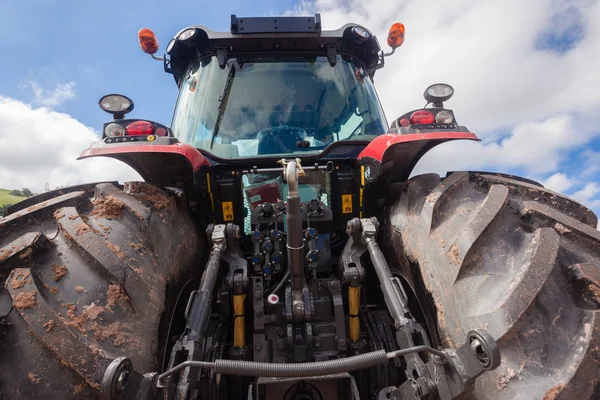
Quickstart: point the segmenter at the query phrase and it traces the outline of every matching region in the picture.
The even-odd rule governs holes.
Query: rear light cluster
[[[435,114],[428,110],[417,110],[411,114],[409,119],[405,118],[400,119],[399,126],[406,127],[412,124],[422,125],[423,124],[431,124],[435,123],[440,124],[452,124],[454,119],[452,113],[445,110],[440,111]]]
[[[146,136],[150,135],[161,136],[167,136],[167,130],[163,127],[156,127],[153,123],[146,121],[135,121],[123,126],[117,123],[111,123],[106,126],[105,131],[105,135],[110,138],[126,136]]]

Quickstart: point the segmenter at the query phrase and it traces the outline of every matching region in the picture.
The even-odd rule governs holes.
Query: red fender
[[[359,164],[364,167],[364,175],[365,183],[372,183],[387,175],[387,182],[400,182],[408,179],[417,162],[430,150],[440,144],[454,140],[468,140],[481,141],[473,132],[449,132],[434,132],[411,134],[385,134],[377,137],[359,154],[358,159]]]
[[[181,143],[165,144],[155,144],[151,142],[114,143],[108,144],[102,141],[94,142],[91,147],[83,151],[77,159],[82,159],[100,156],[115,158],[129,165],[140,174],[145,181],[156,183],[165,186],[177,186],[186,180],[192,179],[193,173],[205,165],[209,165],[208,161],[197,149],[190,145]]]

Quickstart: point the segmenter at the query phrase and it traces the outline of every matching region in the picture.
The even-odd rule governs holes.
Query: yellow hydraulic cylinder
[[[360,307],[360,286],[352,287],[351,285],[348,289],[349,309],[349,336],[351,341],[355,342],[359,339],[360,333],[359,306]]]
[[[238,295],[233,295],[233,301],[234,323],[234,347],[236,348],[245,346],[245,330],[244,301],[246,297],[246,294],[240,294]]]

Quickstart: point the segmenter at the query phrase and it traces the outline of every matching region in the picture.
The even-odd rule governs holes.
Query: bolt
[[[320,348],[321,346],[321,340],[318,338],[314,338],[314,347],[316,348]]]
[[[278,340],[277,346],[278,350],[283,351],[286,349],[286,345],[285,341],[281,340],[279,342]]]
[[[338,287],[338,282],[337,280],[334,280],[330,281],[329,285],[331,289],[337,289]]]
[[[259,315],[263,313],[263,309],[262,306],[258,305],[254,307],[255,314]]]
[[[284,329],[282,328],[278,328],[277,331],[277,335],[280,337],[285,337],[286,334]]]
[[[258,291],[258,290],[254,292],[255,297],[257,300],[261,299],[262,295],[262,291]]]
[[[341,347],[345,347],[346,345],[346,340],[344,339],[339,339],[338,341],[338,345]]]
[[[256,345],[254,346],[256,351],[261,351],[263,347],[262,344],[263,343],[258,342],[254,344]]]

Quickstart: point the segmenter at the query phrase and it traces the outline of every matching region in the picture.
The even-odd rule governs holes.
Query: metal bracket
[[[217,47],[216,49],[216,53],[218,64],[221,69],[225,68],[227,61],[227,48],[223,47]]]
[[[248,288],[248,281],[247,263],[239,246],[240,230],[239,226],[230,223],[226,225],[225,232],[227,244],[227,249],[221,258],[228,264],[229,270],[227,280],[227,285],[233,290],[233,294],[241,294],[246,292]]]
[[[335,66],[336,64],[337,59],[336,58],[337,54],[336,47],[332,45],[328,45],[326,50],[327,52],[327,58],[331,66]]]
[[[410,379],[395,390],[390,392],[389,388],[384,389],[386,393],[400,399],[409,398],[425,398],[429,395],[436,394],[438,400],[449,400],[454,399],[473,389],[476,378],[485,372],[496,369],[501,364],[501,356],[496,342],[486,330],[473,330],[468,333],[466,343],[456,350],[444,350],[446,358],[434,354],[431,359],[426,365],[428,375],[432,377],[433,381],[427,382],[417,379]],[[435,382],[435,387],[430,386]]]
[[[349,238],[339,258],[338,268],[339,276],[342,277],[343,283],[355,287],[364,280],[366,274],[361,262],[360,259],[367,249],[366,245],[361,240],[362,227],[361,222],[357,217],[347,222],[347,232],[349,234]]]
[[[158,372],[149,373],[142,375],[134,371],[131,360],[126,357],[120,357],[113,360],[109,365],[104,373],[100,388],[102,400],[138,399],[141,400],[160,400],[163,396],[162,392],[156,390],[158,381]]]

